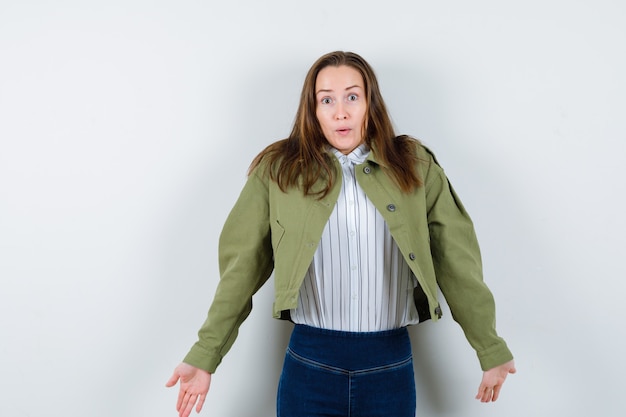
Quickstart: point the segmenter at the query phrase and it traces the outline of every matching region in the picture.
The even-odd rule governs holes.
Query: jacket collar
[[[377,159],[377,155],[376,148],[372,147],[370,152],[366,159],[366,161],[374,164],[379,166],[383,168],[387,168],[387,166],[384,162],[380,161]]]

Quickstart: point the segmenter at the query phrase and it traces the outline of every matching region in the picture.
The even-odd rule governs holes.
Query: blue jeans
[[[302,325],[296,325],[291,336],[278,388],[277,407],[277,417],[348,417],[415,417],[416,399],[411,346],[406,328],[380,332],[353,333],[320,329]]]

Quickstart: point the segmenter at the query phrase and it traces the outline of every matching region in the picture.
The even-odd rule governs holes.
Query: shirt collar
[[[335,148],[331,147],[331,152],[335,155],[342,165],[344,165],[349,162],[355,165],[363,163],[367,158],[370,153],[369,147],[364,143],[355,148],[350,154],[345,155],[340,151]]]

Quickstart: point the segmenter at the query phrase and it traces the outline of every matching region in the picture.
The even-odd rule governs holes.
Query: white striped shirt
[[[325,227],[319,244],[300,290],[297,308],[291,310],[291,318],[296,323],[333,330],[360,332],[388,330],[420,322],[412,297],[417,281],[401,254],[390,233],[386,222],[358,184],[355,175],[355,165],[363,163],[369,153],[367,145],[361,145],[347,156],[333,149],[342,166],[342,183],[338,200]]]

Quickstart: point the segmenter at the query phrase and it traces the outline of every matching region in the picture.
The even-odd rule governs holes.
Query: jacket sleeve
[[[235,205],[227,218],[219,239],[219,259],[220,281],[206,319],[198,333],[198,340],[193,346],[183,361],[191,365],[213,373],[233,344],[237,336],[239,327],[249,314],[252,308],[252,297],[271,275],[273,268],[273,258],[269,225],[268,184],[267,179],[260,178],[258,168],[248,179]]]
[[[483,370],[487,370],[511,360],[513,357],[504,340],[498,336],[495,326],[495,304],[493,296],[483,280],[481,257],[478,243],[472,221],[444,173],[432,154],[428,151],[429,166],[425,182],[431,250],[438,284],[449,306],[454,319],[461,327],[467,339],[476,352]]]

